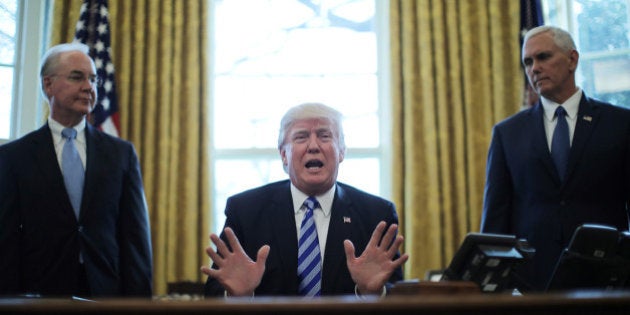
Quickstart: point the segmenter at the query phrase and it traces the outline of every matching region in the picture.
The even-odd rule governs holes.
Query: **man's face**
[[[343,161],[344,155],[339,146],[339,140],[337,131],[332,129],[330,121],[326,119],[306,119],[297,121],[289,130],[280,152],[283,161],[292,183],[301,191],[312,196],[324,193],[334,185],[337,177],[339,164]]]
[[[96,84],[91,83],[89,79],[94,80],[96,74],[95,67],[91,59],[86,55],[80,52],[74,51],[62,53],[59,58],[59,63],[53,74],[48,76],[44,77],[43,82],[45,91],[49,98],[51,109],[51,114],[54,119],[62,123],[76,123],[92,110],[96,99]]]
[[[574,73],[577,66],[578,58],[578,53],[574,50],[570,52],[563,52],[554,42],[550,32],[545,32],[536,35],[528,39],[523,48],[523,61],[529,81],[536,92],[546,98],[561,104],[572,95],[575,91]]]

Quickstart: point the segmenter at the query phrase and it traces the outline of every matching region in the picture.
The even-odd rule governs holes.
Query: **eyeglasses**
[[[64,77],[69,81],[73,83],[79,84],[86,81],[87,80],[92,86],[101,87],[103,82],[102,82],[101,78],[95,75],[86,75],[85,73],[78,71],[73,71],[69,74]],[[58,76],[58,74],[54,74],[50,76]]]

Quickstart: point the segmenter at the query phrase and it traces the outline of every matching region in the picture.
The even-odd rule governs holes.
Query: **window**
[[[630,0],[549,0],[542,2],[546,24],[559,26],[568,30],[573,36],[580,54],[576,83],[590,96],[619,106],[630,107]]]
[[[33,130],[42,124],[43,118],[39,85],[39,62],[43,48],[48,39],[47,34],[48,12],[50,8],[50,2],[38,0],[0,0],[0,144],[8,140],[17,138]]]
[[[385,57],[379,53],[388,49],[382,35],[386,24],[377,13],[388,1],[359,0],[214,0],[212,10],[212,90],[212,156],[215,217],[211,231],[220,232],[224,222],[223,212],[226,200],[230,195],[271,182],[288,178],[283,171],[277,147],[279,121],[288,108],[306,102],[321,102],[340,110],[345,115],[344,126],[348,151],[339,171],[339,180],[374,194],[387,196],[387,179],[382,170],[386,165],[386,124],[387,112],[384,108],[382,82],[387,82],[380,63]]]
[[[15,66],[16,43],[17,7],[17,0],[0,0],[0,97],[3,101],[0,104],[0,138],[8,139],[10,135],[11,121],[11,113],[13,94],[13,77]]]

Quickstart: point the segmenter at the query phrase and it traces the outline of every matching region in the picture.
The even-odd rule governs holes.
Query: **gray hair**
[[[43,79],[47,76],[52,75],[56,71],[59,64],[60,55],[67,52],[76,51],[81,52],[89,56],[89,52],[90,48],[86,45],[78,42],[73,42],[69,43],[64,43],[56,45],[48,49],[46,53],[43,56],[40,63],[40,83],[41,91],[45,99],[49,99],[44,89]]]
[[[337,139],[341,152],[345,152],[346,148],[342,123],[343,116],[340,112],[330,107],[320,103],[306,103],[290,108],[285,114],[281,120],[278,141],[278,148],[280,151],[285,143],[288,132],[295,122],[299,120],[314,118],[321,118],[330,120],[332,124],[332,130]]]
[[[530,38],[542,33],[548,32],[552,34],[551,35],[555,44],[563,51],[567,53],[574,50],[577,50],[573,39],[570,33],[565,30],[555,26],[543,25],[544,26],[539,26],[532,29],[527,32],[524,37],[523,42],[526,43]]]

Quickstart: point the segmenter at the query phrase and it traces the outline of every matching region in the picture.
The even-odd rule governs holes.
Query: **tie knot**
[[[303,204],[307,209],[307,210],[311,211],[317,208],[319,204],[316,198],[311,196],[306,199]]]
[[[561,118],[565,116],[566,115],[566,111],[565,110],[562,106],[558,106],[555,111],[555,113],[556,117]]]
[[[77,135],[77,133],[75,129],[73,128],[64,128],[61,133],[64,138],[69,139],[75,139]]]

